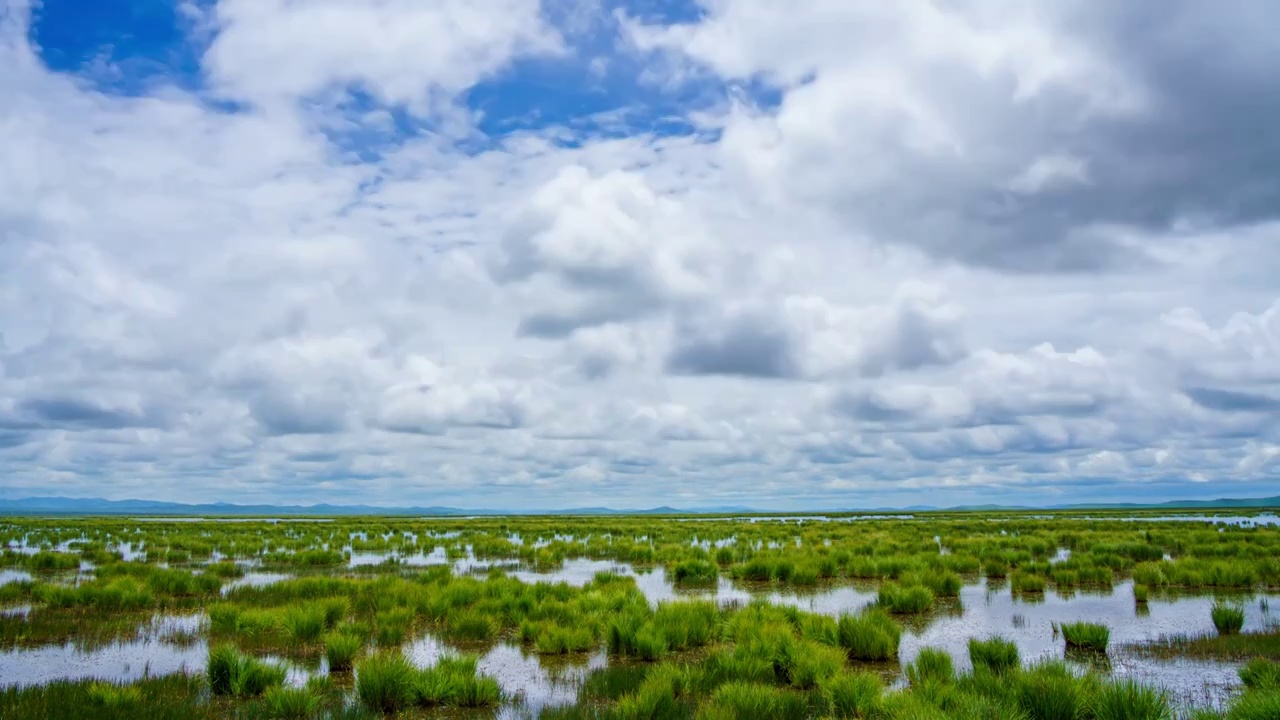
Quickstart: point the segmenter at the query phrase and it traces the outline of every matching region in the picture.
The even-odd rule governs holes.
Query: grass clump
[[[242,654],[233,645],[223,644],[210,649],[206,672],[211,691],[215,695],[241,697],[255,697],[261,695],[270,688],[283,684],[287,671],[281,666],[266,663]]]
[[[299,644],[307,645],[320,641],[325,629],[325,613],[323,607],[316,605],[300,605],[288,608],[284,613],[282,624],[292,641]]]
[[[840,646],[844,648],[851,659],[869,661],[890,660],[897,657],[901,634],[901,629],[884,611],[870,610],[857,615],[846,614],[841,616],[837,622],[837,636]]]
[[[586,626],[568,627],[557,624],[537,625],[534,631],[534,646],[540,654],[564,654],[588,651],[596,647],[596,638],[591,628]]]
[[[985,640],[970,639],[968,645],[970,659],[974,668],[984,667],[997,675],[1003,675],[1020,668],[1020,660],[1018,648],[1014,642],[1002,638],[996,637]]]
[[[361,638],[353,634],[341,633],[330,633],[325,640],[326,657],[331,672],[346,672],[352,669],[354,659],[361,649],[363,645]]]
[[[1136,583],[1133,588],[1135,603],[1140,604],[1146,604],[1149,599],[1149,588],[1146,584]]]
[[[474,610],[464,610],[452,614],[447,621],[447,629],[451,637],[463,640],[482,641],[494,638],[501,631],[501,623],[490,615]]]
[[[953,663],[949,654],[940,649],[927,647],[921,649],[914,662],[908,665],[906,672],[909,681],[912,686],[922,686],[932,683],[952,683],[955,679],[955,672]]]
[[[828,678],[818,686],[826,715],[837,718],[869,718],[876,711],[882,691],[882,685],[878,677],[870,673],[841,673]]]
[[[385,652],[368,656],[356,665],[356,693],[361,703],[367,708],[384,713],[395,713],[412,705],[416,698],[417,671],[400,652]]]
[[[890,582],[881,586],[878,595],[878,605],[895,614],[917,614],[925,612],[932,607],[934,600],[934,593],[923,585],[903,586]]]
[[[700,720],[754,720],[760,718],[767,718],[783,720],[800,720],[810,716],[806,699],[797,694],[765,685],[737,682],[723,684],[713,692],[710,698],[700,709],[696,717]]]
[[[20,687],[12,686],[0,690],[0,718],[38,718],[42,720],[78,720],[88,717],[98,720],[193,720],[214,720],[225,715],[214,703],[208,702],[203,679],[179,673],[162,677],[145,678],[129,685],[117,685],[105,682],[85,680],[79,681],[57,680],[43,685]]]
[[[502,698],[501,689],[496,680],[490,677],[477,675],[477,659],[474,655],[444,656],[430,669],[419,671],[414,686],[416,704],[428,707],[446,705],[471,708],[490,707],[498,704]]]
[[[311,717],[317,713],[321,703],[320,698],[307,688],[274,687],[265,692],[264,703],[268,717],[274,720],[304,720]]]
[[[845,655],[840,649],[810,642],[801,642],[790,646],[789,656],[774,656],[775,676],[780,668],[785,677],[794,688],[807,690],[817,687],[824,681],[840,672],[844,665]]]
[[[1254,658],[1239,669],[1239,675],[1245,687],[1251,690],[1280,690],[1280,662],[1272,661],[1261,658]]]
[[[121,708],[134,707],[142,702],[142,694],[139,688],[129,685],[120,685],[104,682],[94,682],[88,686],[86,693],[91,704],[98,707],[113,708]]]
[[[939,571],[926,574],[920,577],[920,582],[929,589],[936,597],[951,598],[958,597],[963,584],[959,575],[950,571]]]
[[[707,561],[695,559],[688,559],[675,564],[671,571],[672,580],[676,585],[693,586],[714,585],[718,581],[719,571],[716,565]]]
[[[1048,661],[1034,666],[1020,676],[1016,688],[1018,706],[1034,720],[1082,720],[1088,717],[1088,712],[1093,701],[1094,687],[1088,676],[1076,677],[1066,665],[1058,661]]]
[[[1226,715],[1226,720],[1274,720],[1280,717],[1280,690],[1270,690],[1268,691],[1250,691],[1243,694],[1233,701]]]
[[[1105,652],[1109,641],[1109,627],[1100,624],[1083,622],[1061,624],[1060,630],[1066,642],[1067,647],[1100,652]]]
[[[1218,602],[1211,608],[1211,619],[1219,634],[1226,635],[1238,634],[1243,627],[1245,618],[1244,608],[1236,605]]]
[[[1016,571],[1010,577],[1010,585],[1013,592],[1020,594],[1041,594],[1045,591],[1046,581],[1044,577],[1026,572]]]
[[[1167,694],[1160,690],[1137,682],[1131,679],[1120,679],[1104,684],[1099,690],[1092,704],[1093,717],[1097,720],[1173,720],[1174,714]]]
[[[402,644],[407,636],[414,619],[414,614],[411,609],[399,608],[377,613],[376,618],[376,641],[378,645],[386,647]]]

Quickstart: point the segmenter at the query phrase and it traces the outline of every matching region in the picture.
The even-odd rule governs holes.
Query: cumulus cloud
[[[215,34],[201,61],[215,92],[232,99],[271,104],[332,95],[340,97],[354,86],[386,103],[409,106],[421,112],[440,109],[435,104],[452,101],[455,96],[520,55],[555,54],[564,51],[558,33],[543,21],[537,0],[504,0],[482,4],[460,1],[422,3],[387,0],[369,3],[340,0],[300,3],[283,0],[223,0],[214,6],[211,19]]]
[[[1243,150],[1238,138],[1264,136],[1258,129],[1274,123],[1280,110],[1265,79],[1277,53],[1246,18],[1269,17],[1275,10],[1244,0],[1214,11],[1194,2],[1168,3],[1157,10],[1102,2],[1024,5],[942,4],[920,0],[872,7],[849,3],[810,3],[803,8],[711,1],[697,21],[675,25],[628,24],[631,40],[640,52],[657,52],[691,66],[690,78],[708,75],[734,82],[762,81],[781,92],[776,107],[736,111],[724,118],[724,158],[753,189],[832,214],[851,229],[969,262],[1015,269],[1076,271],[1151,260],[1150,254],[1117,241],[1117,227],[1164,231],[1186,220],[1237,228],[1275,218],[1279,189],[1268,169],[1280,162],[1280,148],[1266,141]],[[1161,27],[1160,33],[1133,33],[1138,27]]]
[[[795,295],[782,298],[774,305],[751,304],[740,308],[721,308],[719,315],[682,322],[677,329],[675,342],[667,364],[676,373],[738,375],[771,378],[827,378],[844,374],[879,375],[892,370],[909,370],[931,365],[945,365],[963,356],[965,349],[959,326],[960,310],[909,287],[889,304],[855,307],[835,305],[820,297]]]
[[[1184,0],[1150,7],[1098,2],[1032,5],[699,2],[671,15],[608,13],[595,3],[220,0],[188,11],[174,47],[146,60],[166,72],[129,84],[129,65],[101,74],[54,63],[28,2],[0,5],[0,493],[347,502],[365,500],[527,508],[530,488],[545,507],[737,504],[801,508],[956,502],[1014,502],[1189,494],[1260,494],[1280,476],[1280,325],[1276,119],[1280,119],[1270,4],[1240,0],[1210,7]]]
[[[536,297],[521,321],[519,332],[533,336],[563,337],[575,329],[644,316],[677,304],[708,297],[714,280],[713,243],[677,199],[657,195],[639,174],[617,171],[594,177],[586,167],[571,165],[535,191],[506,225],[500,252],[493,260],[493,277],[502,284],[519,284],[528,295]]]

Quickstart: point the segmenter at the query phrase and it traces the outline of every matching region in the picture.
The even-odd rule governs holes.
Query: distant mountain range
[[[678,508],[664,506],[641,510],[621,510],[604,507],[588,507],[553,510],[531,510],[519,512],[483,509],[466,509],[446,506],[396,507],[321,504],[309,505],[245,505],[226,503],[191,504],[131,499],[127,500],[108,500],[97,498],[31,497],[15,500],[0,500],[0,515],[159,515],[282,516],[324,515],[331,516],[380,515],[413,516],[574,515],[608,515],[755,514],[761,511],[747,507],[733,506]],[[1027,506],[986,505],[943,508],[928,506],[914,506],[902,508],[871,508],[816,511],[820,513],[966,511],[1127,509],[1243,509],[1280,508],[1280,495],[1266,498],[1225,498],[1213,500],[1179,500],[1150,504],[1126,503],[1089,503],[1033,507]],[[779,515],[806,514],[801,512],[786,512]]]
[[[226,502],[193,504],[132,499],[110,500],[94,498],[30,497],[14,500],[0,499],[0,514],[135,515],[182,515],[289,516],[312,515],[349,516],[370,515],[423,516],[455,516],[528,514],[533,515],[556,514],[588,515],[655,514],[717,514],[754,512],[751,508],[731,506],[682,510],[665,506],[640,510],[617,510],[605,507],[587,507],[558,510],[530,510],[516,513],[489,509],[467,509],[443,506],[388,507],[368,505],[345,505],[323,504],[306,505],[234,504]]]

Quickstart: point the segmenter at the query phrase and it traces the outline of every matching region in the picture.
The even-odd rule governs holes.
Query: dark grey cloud
[[[747,314],[734,317],[720,327],[701,327],[686,324],[677,331],[677,339],[666,361],[667,370],[677,374],[700,375],[731,375],[760,378],[796,378],[799,374],[792,339],[785,328],[769,317]]]
[[[1197,404],[1207,409],[1224,412],[1280,412],[1280,398],[1256,393],[1203,387],[1184,389],[1185,394]]]
[[[726,2],[713,7],[683,34],[657,35],[659,47],[679,49],[729,82],[751,78],[775,83],[784,91],[780,106],[761,111],[776,122],[761,130],[757,116],[728,128],[742,168],[761,167],[757,181],[797,202],[825,206],[855,231],[869,233],[881,242],[913,245],[937,257],[1006,270],[1081,273],[1158,265],[1155,255],[1116,236],[1118,232],[1157,235],[1185,229],[1230,229],[1280,219],[1280,88],[1275,79],[1280,53],[1273,29],[1280,24],[1280,5],[1264,0],[1236,0],[1212,5],[1190,0],[1156,3],[1090,1],[1007,8],[1007,27],[983,4],[897,4],[872,10],[813,5],[783,19]],[[953,22],[954,37],[921,37],[912,30]],[[821,26],[844,26],[847,34],[813,32]],[[769,163],[756,163],[755,152],[770,156]]]
[[[106,407],[84,399],[68,397],[40,397],[22,400],[18,405],[19,416],[28,418],[35,427],[117,429],[131,427],[146,427],[155,426],[159,419],[134,410]]]

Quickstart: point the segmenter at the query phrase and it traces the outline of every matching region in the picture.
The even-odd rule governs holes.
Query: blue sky
[[[1257,0],[1116,7],[1103,1],[958,5],[920,0],[893,4],[524,0],[260,0],[0,3],[0,379],[0,495],[525,507],[746,505],[786,509],[1255,496],[1280,492],[1280,172],[1280,95],[1270,77],[1280,55],[1266,30],[1275,8]]]

